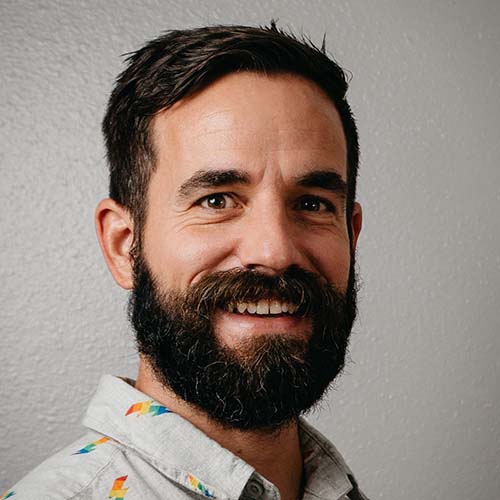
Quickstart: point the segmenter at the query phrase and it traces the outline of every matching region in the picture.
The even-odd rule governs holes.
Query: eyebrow
[[[296,184],[303,187],[312,187],[326,190],[340,196],[342,200],[346,200],[348,188],[347,184],[338,173],[330,170],[316,170],[296,178]]]
[[[196,172],[181,185],[178,191],[178,197],[181,199],[189,198],[192,194],[194,192],[200,189],[207,188],[225,186],[231,184],[242,184],[246,185],[250,184],[250,176],[247,174],[235,169],[225,169],[203,170],[203,169]]]
[[[196,190],[225,186],[232,184],[250,185],[251,181],[250,177],[247,173],[234,169],[212,169],[208,170],[202,169],[196,172],[182,184],[178,190],[178,199],[189,199]],[[343,201],[347,196],[347,184],[338,173],[330,170],[316,170],[295,178],[296,185],[303,187],[312,187],[326,190],[340,196]]]

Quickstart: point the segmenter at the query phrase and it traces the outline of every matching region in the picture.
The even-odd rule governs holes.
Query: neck
[[[278,488],[282,500],[295,500],[301,497],[302,467],[303,465],[298,432],[298,425],[296,421],[284,426],[273,433],[261,431],[244,431],[236,429],[225,428],[212,420],[205,414],[188,404],[158,382],[152,371],[145,360],[141,359],[136,385],[137,389],[147,394],[174,412],[187,420],[212,439],[252,466],[255,470]]]

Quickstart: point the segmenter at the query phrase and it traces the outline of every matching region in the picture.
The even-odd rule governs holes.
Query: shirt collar
[[[133,381],[128,381],[109,375],[103,375],[83,420],[85,426],[109,437],[145,457],[150,464],[174,481],[185,482],[186,477],[194,477],[219,499],[239,498],[251,476],[261,478],[264,484],[271,484],[255,472],[254,468],[217,443],[187,421],[133,387]],[[310,498],[329,500],[340,498],[353,487],[347,476],[348,470],[336,448],[302,419],[299,423],[300,440],[303,452],[306,477],[304,500]]]
[[[349,492],[353,486],[348,476],[351,472],[338,451],[330,441],[301,418],[299,421],[299,433],[304,463],[304,469],[306,481],[303,499],[315,499],[319,498],[324,500],[341,498]]]

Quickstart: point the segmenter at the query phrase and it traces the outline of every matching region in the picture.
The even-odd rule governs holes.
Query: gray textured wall
[[[360,309],[348,370],[319,412],[311,417],[344,453],[371,499],[498,499],[500,488],[500,355],[499,334],[500,238],[499,233],[500,1],[405,0],[353,1],[276,0],[271,2],[175,0],[39,1],[2,0],[0,6],[1,50],[1,230],[0,491],[11,485],[42,459],[81,434],[79,420],[101,373],[135,376],[136,363],[132,337],[124,317],[126,295],[113,284],[100,255],[93,229],[93,211],[98,200],[106,194],[106,173],[99,127],[107,95],[122,64],[118,55],[134,49],[164,29],[216,23],[265,23],[272,17],[319,42],[326,30],[329,49],[354,74],[350,98],[360,126],[362,150],[360,200],[364,206],[364,227],[359,244],[359,262],[363,285]]]

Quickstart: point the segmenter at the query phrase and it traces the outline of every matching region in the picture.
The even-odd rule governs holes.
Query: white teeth
[[[262,299],[257,302],[241,302],[234,304],[235,303],[229,305],[229,310],[232,312],[237,312],[241,314],[245,313],[263,315],[276,315],[284,313],[293,314],[298,310],[298,306],[286,302],[282,302],[276,299],[269,300],[267,299]]]
[[[257,314],[264,315],[270,314],[269,313],[269,301],[264,299],[259,301],[257,305]]]
[[[269,310],[270,314],[281,314],[282,310],[282,303],[276,300],[272,300],[269,305]]]

